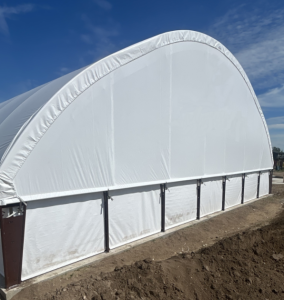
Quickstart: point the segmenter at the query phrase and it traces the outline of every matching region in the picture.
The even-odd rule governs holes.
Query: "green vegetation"
[[[283,152],[280,148],[276,147],[273,147],[273,152],[279,153],[283,153]]]

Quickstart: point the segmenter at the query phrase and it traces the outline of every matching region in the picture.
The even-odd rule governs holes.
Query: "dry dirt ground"
[[[284,299],[284,185],[274,185],[273,190],[274,196],[255,201],[207,220],[152,241],[143,244],[107,258],[88,266],[41,283],[28,287],[15,296],[12,300],[50,299],[63,300],[82,299],[95,300],[124,299],[197,299],[201,300],[216,299]]]
[[[280,171],[275,171],[274,169],[273,174],[274,175],[272,176],[283,177],[284,173],[284,170]]]

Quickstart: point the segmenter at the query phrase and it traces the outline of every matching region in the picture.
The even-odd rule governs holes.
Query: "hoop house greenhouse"
[[[1,233],[2,245],[0,272],[5,278],[7,288],[30,278],[172,227],[267,194],[271,187],[272,151],[266,123],[253,89],[243,69],[231,53],[215,39],[195,31],[175,31],[156,36],[113,54],[89,66],[64,76],[0,104],[0,177]]]

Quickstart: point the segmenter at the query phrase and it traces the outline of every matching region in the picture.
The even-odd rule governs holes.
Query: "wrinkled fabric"
[[[105,58],[89,66],[15,98],[0,106],[0,137],[9,126],[8,136],[0,147],[5,152],[2,157],[0,171],[0,200],[21,196],[25,201],[143,185],[235,174],[272,168],[271,144],[265,120],[252,87],[243,69],[234,57],[224,46],[214,39],[201,33],[190,31],[175,31],[162,34],[129,47]],[[7,109],[7,119],[1,119],[1,111]]]
[[[188,222],[192,220],[196,219],[197,213],[197,204],[196,181],[187,181],[180,183],[168,183],[165,198],[166,199],[165,204],[165,223],[166,229]]]
[[[260,182],[259,191],[259,195],[260,197],[265,195],[269,194],[269,172],[262,172],[260,176]]]
[[[249,173],[251,174],[246,174],[245,180],[244,195],[244,202],[255,199],[257,196],[258,175],[258,173]]]
[[[201,189],[200,187],[201,192],[200,201],[200,217],[205,216],[211,214],[215,212],[221,211],[222,207],[222,180],[221,176],[216,178],[210,179],[206,179],[202,180]]]
[[[228,176],[226,181],[226,185],[225,204],[225,208],[228,208],[236,205],[241,204],[242,196],[242,175],[235,175],[233,176]]]
[[[110,249],[111,249],[156,233],[160,232],[161,228],[161,212],[160,189],[159,185],[154,186],[140,187],[130,189],[113,191],[110,192],[111,199],[108,204],[109,212],[109,237]]]
[[[28,208],[26,212],[25,234],[23,254],[22,277],[22,281],[67,265],[105,251],[104,231],[103,208],[103,193],[96,193],[91,194],[66,197],[38,201],[34,201],[28,204]]]

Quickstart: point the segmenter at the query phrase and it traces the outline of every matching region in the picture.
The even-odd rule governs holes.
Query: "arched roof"
[[[49,101],[51,97],[75,76],[79,73],[86,68],[83,68],[70,73],[64,76],[50,82],[42,85],[22,94],[4,102],[0,103],[0,158],[3,158],[4,153],[11,143],[24,124],[39,110]]]
[[[233,55],[220,43],[214,39],[204,34],[192,31],[183,30],[165,33],[149,39],[129,47],[107,57],[87,67],[69,74],[8,101],[0,104],[0,153],[2,157],[0,169],[0,199],[6,199],[24,195],[27,199],[48,197],[48,195],[65,195],[90,191],[101,190],[107,187],[117,188],[124,186],[138,185],[168,180],[179,180],[187,177],[194,178],[194,176],[171,176],[167,166],[164,176],[151,178],[145,183],[138,179],[134,182],[126,181],[118,184],[114,177],[105,184],[87,187],[71,185],[68,191],[56,184],[48,190],[44,191],[40,188],[35,192],[32,187],[28,191],[21,188],[22,179],[15,180],[20,171],[24,174],[25,166],[33,159],[28,159],[36,148],[40,148],[40,141],[66,110],[66,115],[71,104],[81,96],[97,83],[101,82],[102,90],[108,90],[109,86],[103,87],[105,77],[111,82],[120,78],[111,79],[120,70],[124,70],[130,64],[134,65],[144,57],[151,59],[152,53],[159,51],[169,64],[168,74],[172,73],[175,64],[171,62],[174,54],[184,51],[175,45],[184,45],[188,42],[197,45],[203,45],[209,48],[193,50],[192,55],[198,55],[196,51],[203,50],[204,60],[213,53],[211,49],[225,58],[215,57],[219,61],[229,61],[239,75],[235,75],[242,79],[251,98],[251,103],[258,115],[261,126],[260,131],[264,131],[261,140],[265,135],[265,142],[269,150],[265,150],[265,162],[262,166],[262,153],[256,168],[242,166],[236,171],[231,170],[227,173],[234,173],[245,170],[254,171],[263,168],[269,169],[272,165],[270,138],[263,114],[250,82],[241,66]],[[197,172],[196,178],[217,175],[212,171],[202,174]],[[162,82],[156,83],[170,87],[172,83]],[[155,58],[155,62],[149,64],[149,68],[154,66],[156,61],[158,62],[161,58]],[[148,62],[144,59],[143,68],[147,68]],[[113,140],[108,146],[114,151]],[[222,83],[215,82],[217,94],[218,86]],[[221,170],[218,175],[224,174],[225,170]],[[113,100],[113,94],[106,96]],[[199,66],[195,66],[197,74]],[[267,161],[267,152],[270,157]],[[230,88],[234,83],[229,83]],[[112,100],[109,105],[114,105]],[[113,111],[111,106],[108,111]],[[105,176],[101,171],[100,176]],[[92,169],[89,176],[92,176]],[[169,89],[169,94],[173,92]],[[110,129],[109,134],[113,134]],[[218,73],[218,67],[215,72]]]

